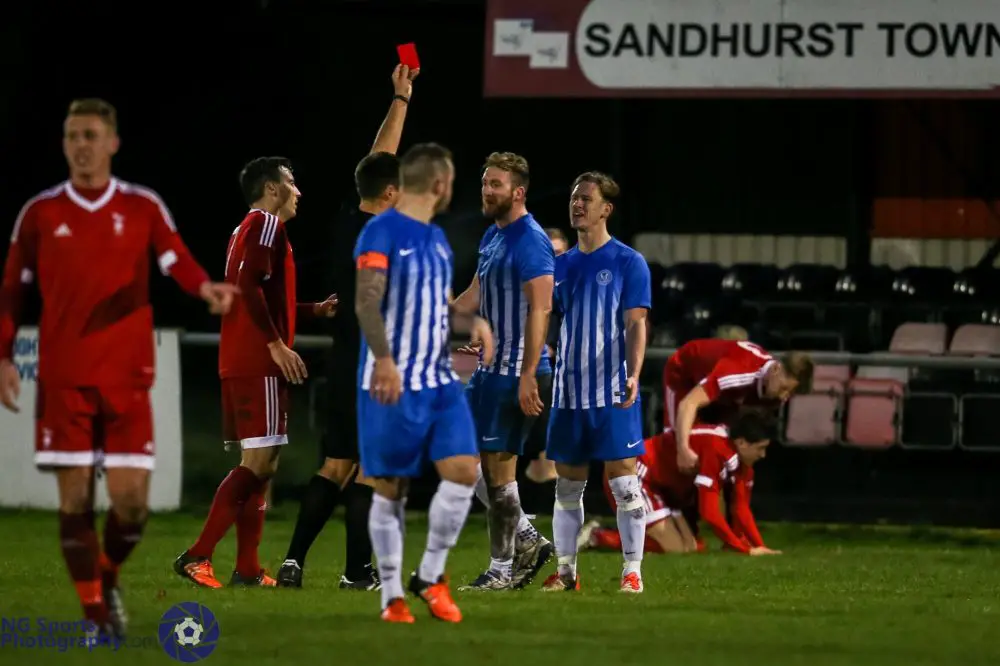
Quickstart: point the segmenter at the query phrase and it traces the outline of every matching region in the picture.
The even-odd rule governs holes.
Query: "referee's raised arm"
[[[388,112],[380,127],[370,153],[386,152],[393,154],[397,154],[408,106],[412,92],[412,82],[419,73],[420,69],[410,70],[406,65],[398,64],[394,70],[392,76],[394,95]]]

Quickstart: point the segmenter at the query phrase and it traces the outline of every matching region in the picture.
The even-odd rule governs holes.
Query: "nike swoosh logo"
[[[637,446],[642,443],[642,440],[640,440],[629,444],[627,444],[627,448],[631,449]]]
[[[557,287],[564,282],[566,281],[564,280],[562,281],[558,281],[553,284]]]
[[[407,256],[415,252],[415,248],[412,248],[408,249],[403,249],[399,250],[399,255],[402,256]]]

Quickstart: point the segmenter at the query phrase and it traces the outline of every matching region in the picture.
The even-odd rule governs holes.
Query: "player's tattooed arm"
[[[362,269],[357,272],[355,307],[355,312],[362,332],[369,347],[376,359],[391,356],[391,351],[386,334],[385,325],[381,312],[381,306],[386,291],[387,277],[385,273],[367,269]]]

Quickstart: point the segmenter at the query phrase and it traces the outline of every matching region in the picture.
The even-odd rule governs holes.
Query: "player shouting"
[[[230,238],[226,261],[226,280],[241,287],[242,296],[221,323],[219,371],[221,377],[224,441],[241,444],[241,461],[219,485],[200,536],[174,563],[175,573],[204,587],[220,588],[211,560],[215,547],[234,522],[237,535],[237,561],[229,584],[275,586],[275,580],[264,573],[257,556],[265,516],[267,487],[278,466],[280,448],[287,443],[288,383],[302,384],[307,375],[305,364],[293,348],[297,318],[334,316],[337,300],[332,296],[323,302],[296,304],[295,265],[285,223],[295,217],[301,192],[296,185],[289,160],[278,157],[260,157],[249,162],[240,173],[241,190],[250,210]]]
[[[701,409],[711,404],[719,408],[711,420],[722,423],[732,417],[733,409],[741,405],[756,405],[775,409],[795,392],[805,393],[810,390],[814,364],[807,354],[792,351],[783,362],[776,359],[768,352],[752,342],[716,339],[697,339],[684,344],[671,356],[664,369],[665,401],[665,429],[676,429],[678,465],[681,469],[691,471],[696,467],[697,459],[689,443],[691,429]]]
[[[457,298],[452,306],[459,312],[479,312],[493,330],[496,350],[491,363],[480,363],[466,390],[473,413],[481,459],[481,476],[477,484],[477,496],[488,508],[491,549],[490,568],[460,590],[497,590],[527,586],[552,554],[554,548],[531,524],[521,506],[516,479],[517,462],[534,423],[551,397],[551,367],[545,343],[553,291],[554,252],[551,241],[526,208],[525,200],[530,178],[527,159],[512,153],[492,153],[487,159],[482,172],[482,202],[484,215],[493,220],[480,242],[477,271],[470,287]]]
[[[646,343],[645,320],[652,300],[649,267],[639,253],[609,235],[607,224],[620,188],[607,174],[586,172],[575,179],[570,200],[571,224],[578,232],[578,245],[556,259],[554,303],[556,315],[560,318],[552,407],[549,423],[547,457],[555,462],[558,477],[552,526],[559,568],[542,586],[548,591],[580,589],[577,571],[577,539],[584,522],[583,499],[591,460],[602,461],[615,499],[625,561],[620,586],[622,592],[642,593],[641,565],[645,528],[645,510],[636,469],[636,457],[644,452],[638,382],[644,359]]]
[[[111,172],[112,159],[119,149],[116,109],[101,99],[72,101],[63,127],[63,147],[70,174],[70,179],[27,201],[16,220],[0,293],[0,402],[15,413],[20,389],[19,372],[12,362],[12,349],[28,284],[37,283],[42,300],[40,325],[35,464],[41,469],[55,472],[59,490],[60,545],[84,613],[101,635],[123,637],[127,620],[119,587],[119,568],[140,541],[148,514],[148,492],[155,451],[154,429],[148,392],[155,380],[153,318],[148,296],[149,258],[151,248],[161,271],[170,276],[187,292],[208,302],[214,313],[228,312],[236,287],[212,283],[187,250],[162,199],[152,190],[116,179]],[[102,550],[95,526],[94,500],[95,467],[105,469],[111,506],[104,529]]]
[[[359,441],[362,468],[376,483],[368,525],[381,580],[382,616],[384,621],[408,623],[415,621],[403,597],[402,574],[404,509],[409,479],[420,476],[427,461],[434,463],[441,480],[429,508],[427,546],[419,566],[409,580],[409,590],[427,603],[433,618],[459,623],[461,614],[450,593],[444,573],[448,552],[455,544],[468,515],[476,480],[477,454],[474,425],[461,382],[452,369],[449,342],[450,285],[453,278],[453,254],[442,229],[431,222],[435,215],[445,211],[451,199],[454,169],[450,152],[436,144],[417,144],[402,157],[400,164],[401,191],[395,207],[371,219],[358,238],[355,253],[358,271],[355,309],[363,336],[358,378],[360,384],[357,398]],[[480,319],[473,326],[474,339],[485,341],[485,358],[492,358],[492,334]]]

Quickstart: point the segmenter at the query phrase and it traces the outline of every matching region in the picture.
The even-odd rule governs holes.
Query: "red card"
[[[397,50],[401,64],[405,65],[411,70],[419,69],[420,64],[415,45],[414,43],[405,43],[407,44],[398,45]]]

